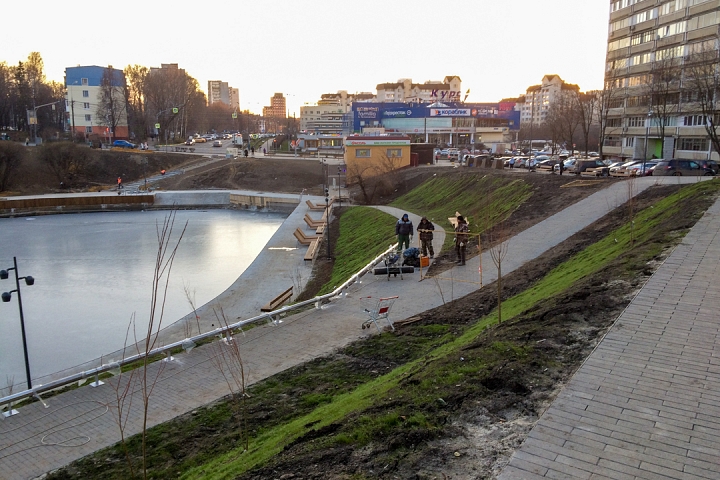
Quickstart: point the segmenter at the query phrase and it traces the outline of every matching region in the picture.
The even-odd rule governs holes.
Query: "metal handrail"
[[[26,398],[34,397],[39,398],[40,393],[59,388],[109,371],[145,358],[168,352],[190,342],[195,343],[204,339],[223,334],[228,331],[265,319],[273,319],[273,317],[307,305],[314,304],[319,308],[319,303],[337,296],[357,281],[386,255],[398,247],[394,244],[330,293],[294,304],[244,320],[235,323],[222,328],[218,327],[214,330],[160,347],[154,349],[146,353],[140,353],[124,358],[120,361],[104,364],[99,367],[74,374],[60,379],[0,398],[0,405],[10,404]]]

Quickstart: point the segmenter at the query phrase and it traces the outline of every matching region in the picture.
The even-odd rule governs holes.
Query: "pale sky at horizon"
[[[354,3],[331,0],[243,0],[217,9],[197,2],[154,2],[129,0],[104,9],[101,4],[59,4],[45,0],[37,0],[32,7],[16,2],[4,7],[0,60],[15,66],[33,51],[41,52],[48,80],[63,81],[64,68],[79,65],[109,65],[122,69],[132,64],[158,68],[161,63],[177,63],[199,82],[200,88],[207,93],[207,80],[221,80],[240,90],[240,107],[259,114],[275,92],[286,93],[289,112],[298,114],[300,105],[316,103],[321,94],[340,91],[375,93],[375,85],[410,77],[416,84],[431,80],[441,81],[446,75],[460,75],[463,92],[470,88],[469,102],[495,102],[524,93],[528,86],[539,84],[544,74],[556,74],[585,91],[602,88],[610,4],[607,0],[463,0],[398,2],[374,0]],[[29,23],[20,20],[34,13]]]

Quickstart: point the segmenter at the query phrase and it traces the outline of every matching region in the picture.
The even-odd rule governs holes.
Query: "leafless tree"
[[[685,86],[683,94],[686,110],[697,112],[704,117],[704,126],[714,151],[720,154],[720,136],[717,129],[720,124],[720,102],[717,101],[720,94],[720,52],[717,38],[713,38],[694,47],[686,61],[685,78]]]
[[[585,93],[581,92],[575,92],[573,95],[576,105],[580,128],[582,133],[585,152],[586,157],[589,151],[589,139],[592,126],[596,123],[597,113],[597,106],[599,99],[598,92],[589,92]]]
[[[104,69],[97,100],[97,106],[95,118],[97,126],[105,126],[108,130],[109,141],[112,142],[117,126],[121,124],[127,123],[127,103],[125,81],[123,73],[110,67]]]
[[[17,175],[18,171],[25,154],[25,150],[21,146],[14,142],[0,142],[0,193],[9,189],[12,185],[13,180]]]
[[[57,143],[48,143],[41,146],[39,152],[39,159],[57,179],[59,183],[69,186],[84,175],[90,160],[91,153],[88,149],[69,142],[59,142]]]
[[[680,100],[679,96],[681,75],[682,71],[675,47],[669,50],[663,50],[656,52],[656,58],[648,79],[648,94],[650,98],[652,115],[648,114],[648,121],[654,123],[661,141],[661,153],[660,158],[664,158],[664,141],[666,128],[677,115],[679,111]]]
[[[495,227],[490,235],[492,245],[490,248],[490,255],[493,262],[497,269],[497,290],[498,312],[498,323],[502,323],[502,264],[508,252],[508,234],[503,224],[500,224]]]
[[[546,123],[551,131],[557,132],[566,145],[568,149],[572,150],[575,139],[575,134],[581,122],[575,100],[576,92],[570,91],[565,91],[558,96],[549,108]]]
[[[149,72],[149,68],[138,65],[129,65],[124,70],[127,85],[128,111],[128,123],[131,131],[137,139],[144,140],[149,133],[150,123],[148,116],[145,95],[145,85]]]

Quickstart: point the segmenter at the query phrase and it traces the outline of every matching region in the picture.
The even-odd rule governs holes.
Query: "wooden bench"
[[[324,219],[320,220],[315,220],[310,217],[306,212],[304,219],[308,226],[311,228],[317,229],[318,228],[325,225],[325,223],[326,223]]]
[[[316,205],[311,202],[310,200],[306,200],[306,204],[307,204],[309,209],[313,211],[319,211],[326,210],[326,206],[321,204]],[[334,199],[333,199],[329,201],[328,206],[329,207],[331,207],[334,201]]]
[[[318,235],[320,235],[324,234],[324,229],[325,231],[326,225],[324,224],[319,226],[316,229],[316,234]]]
[[[265,306],[261,307],[261,312],[270,312],[275,310],[281,305],[291,298],[293,293],[293,288],[292,286],[286,290],[266,304]]]
[[[313,261],[316,254],[319,249],[319,248],[321,241],[319,237],[318,237],[310,243],[309,247],[304,257],[305,262],[306,261]]]
[[[294,235],[300,244],[305,245],[311,245],[312,242],[321,238],[317,236],[306,236],[303,231],[299,228],[296,228],[295,232],[294,230]]]

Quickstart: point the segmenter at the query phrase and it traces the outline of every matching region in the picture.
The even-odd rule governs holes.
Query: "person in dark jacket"
[[[405,248],[409,248],[410,239],[413,234],[413,225],[409,218],[408,214],[403,214],[402,218],[397,221],[395,231],[398,241],[398,252],[403,252],[403,244],[405,244]]]
[[[430,258],[434,258],[434,251],[432,243],[433,238],[434,226],[427,218],[423,216],[417,228],[419,235],[421,243],[421,251],[423,256],[427,256],[429,251]]]
[[[457,223],[455,229],[456,234],[455,237],[455,242],[457,258],[456,264],[465,265],[466,257],[466,248],[468,240],[468,236],[469,230],[468,225],[463,216],[459,215],[457,217]]]

